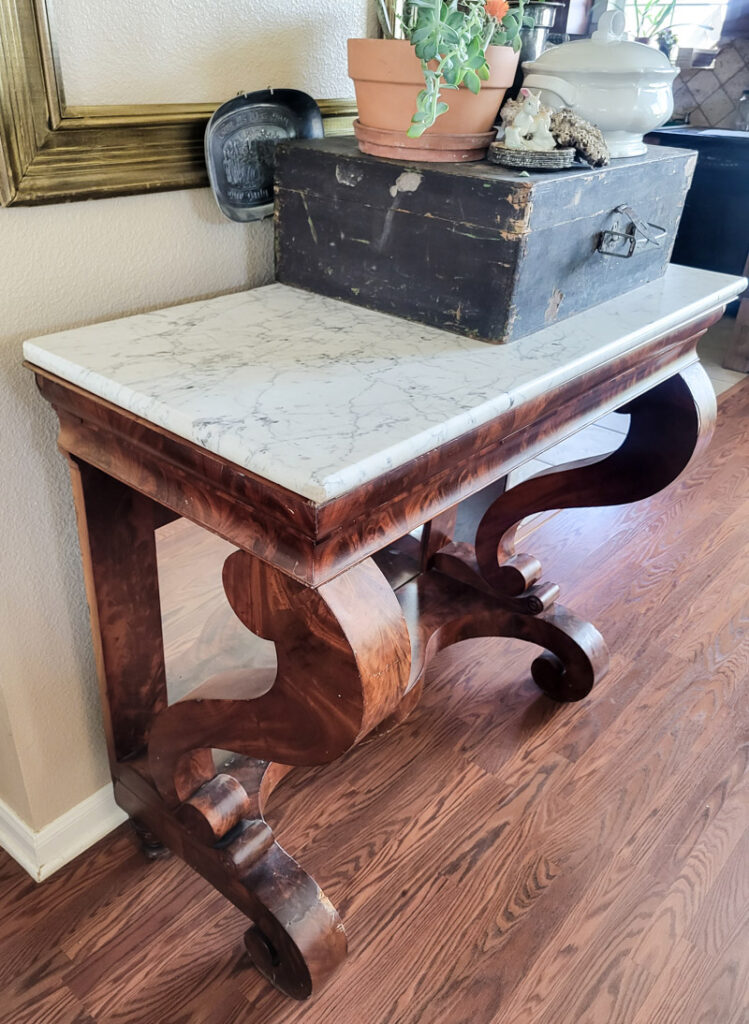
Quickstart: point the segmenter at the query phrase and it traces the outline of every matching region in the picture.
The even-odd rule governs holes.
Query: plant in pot
[[[676,8],[676,0],[632,0],[632,8],[635,24],[635,37],[636,41],[659,48],[658,33],[671,26]],[[613,5],[613,9],[625,10],[628,5],[626,0]]]
[[[482,159],[494,135],[493,126],[504,95],[513,80],[518,61],[524,4],[510,13],[507,0],[400,0],[396,5],[380,0],[385,39],[349,39],[349,73],[355,85],[359,117],[354,127],[361,151],[385,157],[433,161],[466,161]]]

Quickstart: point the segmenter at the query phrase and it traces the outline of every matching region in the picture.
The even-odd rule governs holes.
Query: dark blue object
[[[749,249],[749,133],[745,132],[680,126],[660,129],[647,136],[645,141],[657,145],[698,150],[699,156],[691,189],[688,194],[672,257],[674,262],[689,266],[737,275],[743,275]],[[728,313],[735,315],[739,301],[728,305]]]
[[[205,135],[205,156],[211,186],[220,209],[227,218],[241,222],[259,220],[273,213],[273,184],[275,165],[275,147],[279,141],[297,138],[320,138],[324,135],[322,115],[316,101],[304,92],[288,89],[268,89],[238,96],[220,106],[208,122]]]

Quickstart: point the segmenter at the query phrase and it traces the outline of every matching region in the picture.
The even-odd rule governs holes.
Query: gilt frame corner
[[[46,0],[0,0],[0,206],[50,203],[198,187],[208,185],[203,153],[204,128],[217,103],[74,107],[66,105],[49,25]],[[318,100],[325,120],[326,135],[349,133],[357,110],[353,99]]]

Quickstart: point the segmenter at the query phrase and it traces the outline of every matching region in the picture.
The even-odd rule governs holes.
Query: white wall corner
[[[0,844],[36,881],[41,882],[89,848],[123,822],[128,816],[115,804],[112,786],[108,784],[37,832],[0,799]]]

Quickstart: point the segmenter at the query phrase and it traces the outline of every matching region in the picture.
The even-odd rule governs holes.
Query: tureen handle
[[[607,43],[620,41],[624,36],[626,24],[624,14],[618,10],[610,10],[602,14],[598,24],[597,29],[590,38],[597,43]]]
[[[526,77],[524,84],[526,87],[536,89],[543,89],[554,94],[559,97],[565,106],[571,107],[575,104],[577,96],[577,90],[571,83],[555,76],[533,73]]]

